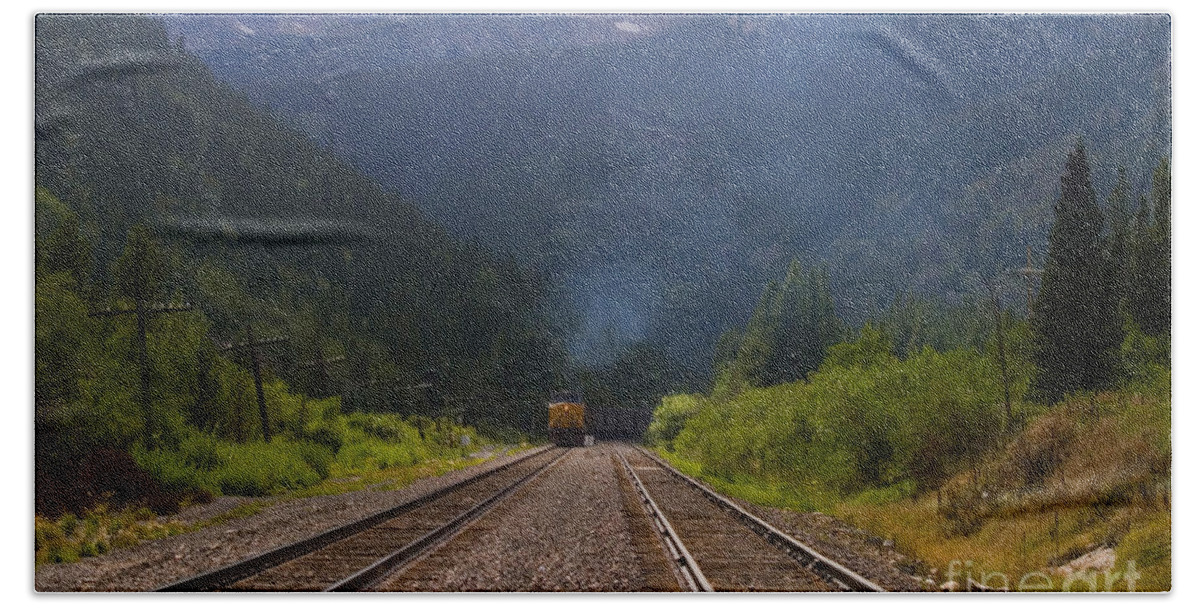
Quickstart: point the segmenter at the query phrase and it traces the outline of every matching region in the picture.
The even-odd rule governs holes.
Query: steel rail
[[[640,496],[644,508],[650,516],[661,536],[677,568],[677,572],[689,591],[713,592],[714,589],[701,570],[699,566],[669,522],[665,515],[657,505],[635,471],[624,456],[618,452],[618,456],[626,472]]]
[[[419,558],[451,538],[463,528],[487,514],[504,499],[511,495],[517,490],[552,468],[566,457],[570,451],[569,447],[550,462],[516,481],[447,523],[377,561],[323,590],[329,592],[368,591],[405,565]]]
[[[168,584],[154,590],[160,592],[197,592],[218,590],[282,564],[296,559],[425,505],[486,477],[500,472],[550,450],[552,446],[543,446],[498,467],[480,472],[450,485],[383,510],[351,523],[335,527],[308,538],[269,550],[238,562]]]
[[[751,529],[788,553],[792,558],[830,582],[848,591],[875,592],[886,592],[884,588],[849,569],[783,532],[687,475],[681,472],[655,454],[640,446],[634,447],[672,474],[703,493],[708,499],[734,515]]]

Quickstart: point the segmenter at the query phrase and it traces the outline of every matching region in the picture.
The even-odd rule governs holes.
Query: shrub
[[[366,470],[413,465],[427,458],[425,451],[419,444],[410,444],[387,442],[374,437],[363,435],[346,444],[337,455],[337,463],[346,470]]]
[[[134,545],[143,540],[160,538],[187,531],[188,527],[177,522],[163,522],[155,521],[153,512],[145,508],[110,511],[106,505],[101,504],[77,517],[72,514],[65,514],[56,520],[39,515],[35,515],[35,564],[75,562],[84,557],[101,555],[113,549]]]
[[[956,486],[947,486],[945,496],[938,509],[938,514],[945,520],[948,535],[969,536],[981,529],[986,520],[987,503],[980,488],[972,484],[961,484]]]
[[[182,439],[179,450],[163,449],[148,450],[139,445],[134,447],[134,458],[141,467],[166,486],[176,489],[200,489],[213,493],[253,496],[262,496],[313,485],[328,475],[334,458],[334,451],[314,442],[277,437],[270,443],[259,441],[241,444],[219,440],[203,433],[193,433]]]
[[[1075,433],[1075,425],[1061,407],[1056,411],[1042,416],[1033,421],[1024,432],[1018,435],[1007,447],[1005,458],[1005,467],[1009,476],[1019,480],[1023,485],[1030,486],[1042,483],[1064,460]]]
[[[177,490],[201,490],[211,493],[220,493],[220,487],[213,472],[202,470],[189,461],[186,452],[164,449],[149,450],[140,444],[135,444],[131,453],[137,465],[166,487]]]
[[[354,412],[346,416],[347,424],[352,428],[358,429],[366,434],[376,438],[391,441],[421,443],[421,434],[417,428],[400,417],[395,415]]]
[[[652,421],[646,431],[647,440],[654,445],[661,445],[670,449],[675,438],[683,429],[688,420],[698,412],[702,405],[702,397],[698,395],[671,395],[663,397],[661,405],[654,412]]]
[[[923,490],[937,485],[961,465],[995,446],[1005,426],[999,372],[989,356],[961,349],[942,354],[928,347],[902,361],[892,355],[885,335],[867,325],[859,341],[833,346],[825,363],[805,381],[760,388],[749,388],[730,396],[707,398],[684,395],[669,396],[658,409],[647,437],[703,465],[708,473],[729,478],[742,474],[789,485],[831,489],[845,493],[913,481]],[[1021,400],[1023,383],[1014,381],[1013,400]]]
[[[338,452],[342,447],[345,441],[346,425],[339,417],[332,420],[321,420],[310,422],[304,427],[303,438],[314,443],[322,446],[334,453]]]
[[[222,446],[222,454],[227,463],[219,473],[219,482],[222,493],[247,496],[262,496],[277,493],[283,490],[299,489],[318,483],[322,476],[303,458],[302,447],[279,438],[270,443],[252,442],[235,446],[227,444]]]

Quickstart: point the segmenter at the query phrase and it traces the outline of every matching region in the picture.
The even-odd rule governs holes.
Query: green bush
[[[215,494],[220,492],[219,475],[217,471],[200,469],[188,460],[188,454],[181,451],[162,449],[149,450],[139,443],[132,447],[131,454],[138,466],[144,470],[166,487],[175,490],[199,489]]]
[[[663,398],[661,404],[655,411],[651,422],[646,432],[646,438],[653,445],[660,445],[672,450],[672,443],[677,435],[682,431],[687,421],[701,409],[703,402],[702,395],[670,395]]]
[[[336,454],[344,445],[346,433],[346,425],[340,417],[336,417],[331,420],[324,419],[310,422],[304,427],[302,438],[322,446]]]
[[[662,442],[681,424],[669,446],[685,458],[702,464],[708,475],[730,480],[746,474],[767,482],[809,489],[814,496],[829,490],[845,493],[915,483],[918,490],[935,486],[968,461],[996,445],[1006,423],[999,370],[990,356],[962,349],[940,354],[929,346],[903,360],[895,357],[885,335],[868,325],[858,341],[833,346],[825,363],[805,381],[744,390],[731,396],[705,399],[683,395],[668,397],[656,412],[650,438]],[[1014,401],[1020,401],[1027,382],[1019,376],[1012,384]]]
[[[421,443],[421,434],[415,426],[407,422],[399,416],[386,414],[378,414],[355,412],[346,416],[347,425],[366,434],[382,440],[406,443]]]
[[[181,441],[179,449],[164,448],[149,450],[140,445],[134,446],[133,455],[137,464],[169,488],[177,489],[202,489],[215,494],[262,496],[313,485],[328,475],[335,457],[333,451],[315,442],[289,440],[278,436],[270,443],[258,441],[241,444],[219,440],[210,435],[192,432]]]
[[[348,470],[366,470],[410,466],[427,458],[427,451],[418,443],[399,443],[389,442],[367,435],[360,435],[343,447],[336,457],[339,465]]]
[[[219,473],[218,480],[222,494],[249,496],[263,496],[277,493],[283,490],[299,489],[318,483],[323,478],[304,458],[303,449],[297,444],[287,442],[281,439],[275,439],[271,443],[253,442],[237,445],[222,445],[221,451],[226,463]]]

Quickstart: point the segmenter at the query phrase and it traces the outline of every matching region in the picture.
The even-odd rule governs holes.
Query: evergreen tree
[[[1150,335],[1160,335],[1170,332],[1171,322],[1171,190],[1170,163],[1165,157],[1153,174],[1150,201],[1142,199],[1135,224],[1136,232],[1135,237],[1130,312],[1133,319],[1143,332]]]
[[[803,377],[820,366],[829,347],[839,341],[843,335],[842,324],[835,313],[828,272],[822,268],[807,268],[794,260],[789,266],[787,274],[781,283],[771,282],[765,290],[740,342],[736,365],[736,376],[762,386],[793,381]]]
[[[1131,224],[1133,220],[1130,205],[1131,191],[1125,168],[1119,167],[1117,183],[1107,199],[1108,222],[1110,227],[1109,242],[1109,257],[1114,279],[1115,292],[1114,297],[1123,316],[1128,314],[1129,296],[1132,285],[1131,277],[1132,269],[1133,228]]]
[[[1036,387],[1045,398],[1056,399],[1072,391],[1100,389],[1111,384],[1115,371],[1115,358],[1122,336],[1114,299],[1113,275],[1106,260],[1103,233],[1103,216],[1096,202],[1083,142],[1079,141],[1067,160],[1065,173],[1061,179],[1061,192],[1055,206],[1042,289],[1036,302],[1032,322],[1036,338],[1035,358],[1038,368]]]
[[[138,223],[129,230],[123,254],[114,264],[114,274],[119,295],[136,300],[148,301],[154,298],[161,286],[165,273],[165,265],[157,244],[146,227]]]

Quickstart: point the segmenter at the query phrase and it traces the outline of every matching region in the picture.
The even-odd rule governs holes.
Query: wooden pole
[[[89,317],[111,317],[133,314],[136,319],[135,347],[140,371],[138,399],[145,421],[143,433],[147,447],[155,447],[158,442],[159,424],[154,414],[151,393],[151,372],[148,349],[148,322],[151,315],[190,311],[194,308],[189,304],[175,305],[171,304],[159,305],[151,305],[140,298],[136,298],[134,309],[107,309],[89,313]]]
[[[144,438],[147,448],[154,448],[157,444],[158,427],[151,403],[151,373],[148,354],[147,333],[147,315],[145,302],[139,298],[135,300],[135,313],[137,325],[137,345],[140,373],[140,382],[139,399],[144,418]]]
[[[271,433],[269,417],[262,382],[261,364],[258,349],[251,326],[247,323],[246,330],[247,339],[256,393],[256,398],[260,415],[261,425],[263,436],[266,442],[271,442]]]
[[[1005,432],[1011,431],[1013,427],[1013,417],[1011,399],[1010,381],[1006,358],[1003,317],[997,288],[994,284],[990,286],[993,303],[996,328],[997,351],[1003,389],[1005,410]]]

